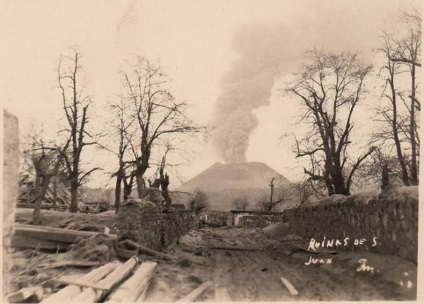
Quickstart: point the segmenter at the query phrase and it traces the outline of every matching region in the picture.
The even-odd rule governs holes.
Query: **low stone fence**
[[[220,227],[231,226],[231,224],[232,218],[230,213],[221,211],[205,211],[199,214],[199,223],[200,227]]]
[[[195,215],[191,210],[186,210],[179,208],[171,209],[164,213],[155,204],[145,200],[139,199],[133,199],[127,201],[120,205],[117,216],[118,242],[127,239],[132,240],[138,243],[153,249],[158,250],[165,248],[177,240],[177,238],[187,233],[191,230],[197,227],[198,223]]]
[[[347,197],[333,197],[310,206],[300,207],[284,211],[283,216],[284,221],[289,222],[291,232],[309,239],[310,246],[312,237],[315,241],[315,246],[331,247],[340,250],[368,251],[396,256],[417,263],[418,234],[418,187],[399,187],[377,194],[360,194]],[[336,240],[340,240],[336,247]]]
[[[263,228],[268,226],[274,223],[282,222],[282,213],[278,212],[267,213],[260,211],[244,211],[234,210],[231,211],[232,217],[232,221],[231,225],[235,227],[258,228]]]

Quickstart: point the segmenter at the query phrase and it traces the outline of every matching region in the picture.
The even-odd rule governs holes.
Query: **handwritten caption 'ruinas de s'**
[[[324,236],[321,241],[311,238],[309,242],[308,251],[315,252],[320,248],[336,248],[345,247],[351,244],[359,247],[364,245],[368,242],[371,242],[371,246],[374,247],[379,244],[377,241],[378,237],[374,237],[370,240],[363,238],[351,238],[347,237],[343,239],[328,239]],[[310,255],[309,258],[305,265],[320,264],[332,264],[334,258],[312,258]],[[360,259],[359,261],[360,265],[356,271],[369,271],[373,272],[373,268],[366,265],[366,259]]]

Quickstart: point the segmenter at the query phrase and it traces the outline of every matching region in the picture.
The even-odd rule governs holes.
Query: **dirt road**
[[[183,264],[161,263],[148,292],[146,301],[159,302],[175,301],[183,297],[202,283],[209,280],[213,282],[213,288],[209,288],[198,301],[283,301],[328,300],[414,300],[416,293],[416,265],[393,257],[361,252],[328,251],[313,253],[306,251],[308,244],[306,240],[291,240],[290,236],[270,237],[258,229],[230,228],[198,229],[183,238],[168,251],[182,258],[188,258],[192,261],[191,265]],[[282,276],[297,290],[298,295],[292,295],[287,287],[281,281]],[[310,258],[316,259],[317,263],[307,265]],[[364,262],[358,261],[365,258],[367,268],[360,267]],[[319,263],[324,260],[325,264]]]

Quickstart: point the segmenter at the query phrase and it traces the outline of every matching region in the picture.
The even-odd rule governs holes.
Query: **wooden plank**
[[[68,247],[71,244],[67,243],[59,242],[54,242],[46,240],[41,240],[28,237],[24,236],[13,235],[12,238],[11,243],[11,247],[15,248],[28,249],[37,249],[46,250],[57,251],[57,250],[61,252],[66,251]]]
[[[294,287],[288,280],[283,277],[280,278],[282,282],[289,291],[292,296],[297,296],[299,294],[297,290]]]
[[[147,261],[142,263],[132,276],[126,281],[112,294],[107,302],[110,303],[131,303],[141,299],[139,298],[149,286],[152,278],[154,274],[157,263]]]
[[[98,284],[87,282],[82,282],[78,281],[75,279],[72,280],[68,278],[60,277],[58,278],[52,279],[53,282],[70,285],[74,285],[80,287],[89,287],[95,289],[107,291],[109,288]]]
[[[160,258],[165,260],[169,260],[174,261],[178,259],[176,256],[174,256],[163,253],[157,251],[144,246],[135,242],[131,240],[125,240],[117,244],[120,245],[128,245],[131,247],[135,248],[140,252],[141,252]]]
[[[94,303],[100,301],[105,297],[107,293],[115,287],[131,273],[138,263],[138,257],[133,257],[127,261],[122,265],[118,267],[111,273],[102,280],[98,282],[97,286],[102,286],[108,289],[107,291],[91,288],[87,288],[74,298],[75,303]]]
[[[67,302],[72,300],[81,292],[81,288],[74,285],[70,285],[66,287],[53,294],[41,302],[43,304],[55,304],[63,302]],[[93,270],[87,274],[83,275],[79,280],[81,282],[95,283],[99,281],[114,270],[120,263],[115,262],[111,262]]]
[[[29,297],[34,297],[33,301],[34,300],[38,302],[39,301],[40,301],[44,294],[44,289],[40,286],[36,286],[34,287],[29,287],[21,289],[15,292],[8,295],[7,296],[7,301],[10,303],[20,303],[27,299],[31,298]]]
[[[72,261],[64,261],[56,262],[45,264],[41,264],[38,266],[43,267],[55,268],[66,267],[89,267],[100,266],[100,263],[102,262],[94,261],[76,261],[70,260]]]
[[[20,224],[15,224],[14,226],[15,236],[22,236],[41,240],[54,241],[64,243],[73,243],[79,238],[88,238],[94,235],[101,234],[101,233],[96,232],[80,231],[68,229],[56,228],[44,226],[40,226]],[[116,235],[109,234],[111,235],[106,235],[112,239],[116,239]]]
[[[209,287],[213,286],[213,283],[210,281],[208,281],[202,284],[187,295],[181,299],[176,302],[178,303],[189,303],[193,302],[205,292]]]

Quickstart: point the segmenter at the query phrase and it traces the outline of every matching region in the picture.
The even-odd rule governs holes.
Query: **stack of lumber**
[[[138,257],[132,257],[124,263],[116,262],[112,262],[95,269],[86,275],[78,277],[74,276],[60,277],[53,280],[57,283],[69,285],[40,302],[45,304],[52,303],[59,303],[65,301],[71,301],[77,303],[93,303],[106,300],[109,303],[127,303],[141,301],[144,297],[148,287],[154,274],[157,263],[145,261],[137,268],[138,264]]]
[[[12,238],[12,247],[19,248],[26,248],[50,250],[54,250],[65,251],[69,245],[74,243],[78,240],[88,238],[94,235],[100,234],[96,232],[80,231],[42,226],[38,226],[19,224],[15,224],[14,227],[15,232]],[[109,238],[116,239],[116,235],[108,235]]]

